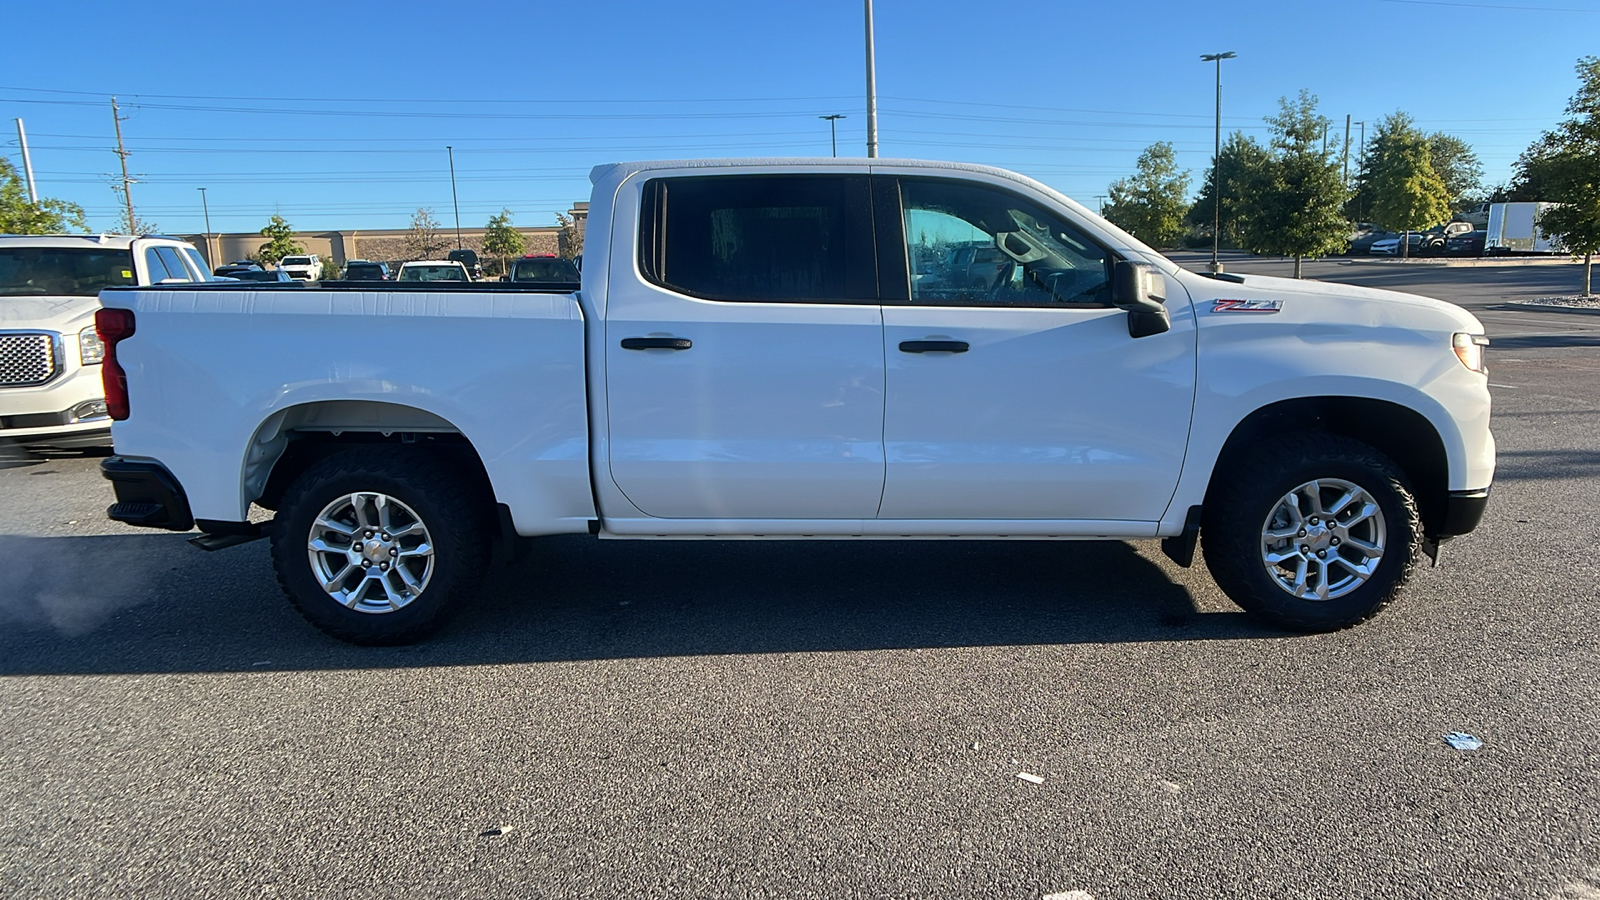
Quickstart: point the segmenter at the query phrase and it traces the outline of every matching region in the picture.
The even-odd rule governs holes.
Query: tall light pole
[[[837,158],[836,121],[847,116],[839,114],[833,114],[818,117],[822,119],[830,121],[830,131],[832,143],[832,155]]]
[[[867,83],[867,158],[874,158],[878,157],[877,113],[875,76],[873,18],[872,0],[865,0],[866,79]]]
[[[455,174],[453,164],[453,147],[447,144],[447,152],[449,159],[452,189],[452,196],[455,215],[455,228],[458,244],[458,250],[463,247],[460,228],[459,209],[459,205],[457,195]]]
[[[1221,53],[1201,55],[1203,61],[1216,62],[1216,116],[1213,185],[1214,215],[1213,248],[1210,270],[1213,274],[1220,274],[1224,269],[1219,260],[1220,232],[1220,197],[1221,193],[1220,172],[1220,128],[1221,106],[1221,86],[1220,65],[1222,60],[1236,58],[1236,53],[1231,51]]]
[[[212,236],[212,232],[209,220],[209,215],[206,191],[207,187],[199,187],[198,189],[201,194],[206,233],[206,256],[208,264],[216,268],[213,252]]]

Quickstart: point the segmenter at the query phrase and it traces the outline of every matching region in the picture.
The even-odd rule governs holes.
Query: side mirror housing
[[[1113,304],[1128,312],[1129,337],[1140,338],[1164,333],[1170,330],[1170,316],[1164,304],[1164,280],[1160,270],[1150,264],[1123,260],[1116,263],[1113,280]]]

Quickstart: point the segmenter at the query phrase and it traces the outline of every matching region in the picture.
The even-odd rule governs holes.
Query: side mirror
[[[1170,329],[1170,316],[1164,304],[1164,279],[1159,270],[1150,264],[1123,260],[1117,262],[1114,271],[1112,299],[1114,305],[1128,312],[1128,326],[1130,337],[1139,338],[1165,333]]]

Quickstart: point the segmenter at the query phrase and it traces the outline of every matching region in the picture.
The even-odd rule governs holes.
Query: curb
[[[1550,312],[1594,316],[1600,315],[1600,307],[1594,308],[1570,307],[1521,303],[1505,303],[1486,307],[1492,310],[1507,310],[1541,312]]]
[[[1465,267],[1517,267],[1563,265],[1581,265],[1583,260],[1574,260],[1564,257],[1544,258],[1489,257],[1443,258],[1419,258],[1403,259],[1388,257],[1381,258],[1343,257],[1327,257],[1325,261],[1336,261],[1342,264],[1359,265],[1363,264],[1417,266]]]

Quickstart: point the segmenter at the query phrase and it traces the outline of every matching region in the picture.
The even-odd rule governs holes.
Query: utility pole
[[[1344,137],[1343,154],[1343,183],[1347,190],[1349,183],[1348,171],[1351,115],[1347,113]]]
[[[209,221],[209,214],[206,193],[207,187],[199,187],[198,189],[201,194],[204,215],[206,234],[206,258],[207,262],[212,268],[216,268],[215,258],[213,255],[213,247],[211,227]]]
[[[15,118],[23,163],[26,183],[30,204],[37,209],[39,203],[24,126],[23,118]]]
[[[462,249],[463,245],[460,228],[459,209],[459,205],[457,197],[455,173],[453,166],[453,148],[447,144],[447,152],[449,156],[452,190],[453,205],[455,212],[455,227],[458,244],[458,249]]]
[[[865,0],[866,79],[867,83],[867,158],[874,158],[878,157],[877,113],[875,76],[873,18],[872,0]]]
[[[131,191],[130,186],[132,182],[128,174],[126,162],[129,152],[125,150],[120,125],[123,119],[120,115],[116,99],[114,95],[111,100],[117,143],[117,153],[121,166],[122,176],[122,192],[124,197],[126,211],[126,225],[127,233],[135,234],[137,224],[131,199]]]
[[[820,119],[828,120],[830,123],[830,130],[832,142],[832,155],[837,158],[836,121],[840,119],[847,117],[840,114],[833,114],[831,115],[819,116]]]
[[[1108,198],[1108,195],[1095,195],[1095,199],[1097,200],[1097,212],[1103,216],[1104,212],[1104,200]]]
[[[1220,128],[1221,106],[1221,86],[1220,65],[1222,60],[1236,58],[1237,54],[1231,51],[1221,53],[1201,55],[1202,61],[1211,61],[1216,63],[1216,106],[1213,184],[1214,214],[1213,249],[1210,270],[1213,274],[1220,274],[1224,269],[1219,260],[1220,234],[1220,205],[1221,193],[1220,172]]]

